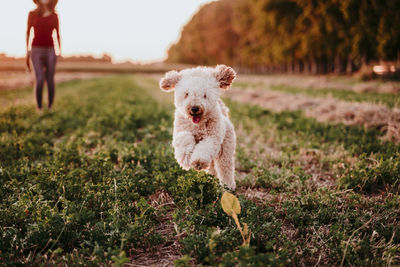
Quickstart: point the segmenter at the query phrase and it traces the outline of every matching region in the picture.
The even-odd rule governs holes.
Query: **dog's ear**
[[[236,77],[236,72],[230,67],[223,65],[217,65],[215,69],[215,71],[214,75],[216,79],[219,84],[219,87],[222,89],[226,89],[231,85],[233,81]]]
[[[176,85],[180,80],[181,79],[181,75],[179,72],[175,71],[168,71],[163,78],[162,77],[159,84],[161,89],[162,90],[168,92],[174,89]]]

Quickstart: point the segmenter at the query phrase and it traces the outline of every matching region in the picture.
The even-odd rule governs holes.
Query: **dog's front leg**
[[[195,147],[195,141],[194,136],[189,132],[185,131],[183,132],[175,133],[173,137],[172,146],[173,144],[175,158],[183,169],[188,170],[190,167],[190,162],[191,156]]]
[[[198,170],[207,169],[211,163],[212,160],[216,157],[220,150],[222,141],[215,137],[207,137],[198,143],[195,147],[192,156],[191,154],[190,166]]]

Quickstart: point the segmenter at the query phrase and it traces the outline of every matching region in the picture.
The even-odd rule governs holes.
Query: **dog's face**
[[[206,77],[186,76],[184,75],[179,83],[175,86],[175,103],[176,107],[181,113],[185,115],[192,120],[192,122],[196,124],[200,122],[207,114],[212,112],[216,107],[219,96],[219,90],[218,85],[215,79],[211,79]]]
[[[177,109],[195,124],[199,123],[209,114],[213,112],[217,109],[220,90],[229,88],[236,76],[235,71],[231,68],[224,65],[219,65],[215,68],[209,68],[201,67],[183,70],[179,72],[173,71],[166,73],[165,77],[160,80],[160,88],[165,91],[170,91],[175,90],[175,105]]]

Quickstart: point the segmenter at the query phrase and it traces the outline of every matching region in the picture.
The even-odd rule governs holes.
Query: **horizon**
[[[78,2],[78,0],[70,0],[68,1],[59,1],[56,10],[59,16],[63,57],[80,56],[87,56],[100,57],[104,54],[110,55],[113,59],[113,63],[128,62],[142,64],[160,62],[166,59],[168,49],[173,43],[177,42],[183,27],[199,9],[203,5],[213,0],[192,0],[184,1],[174,0],[166,2],[159,0],[152,0],[138,3],[121,0],[114,1],[112,5],[117,8],[114,12],[110,12],[110,6],[108,0],[88,0],[84,2]],[[25,42],[26,24],[29,11],[36,7],[32,0],[21,0],[17,2],[13,2],[7,5],[7,9],[0,10],[0,30],[5,38],[0,43],[0,52],[12,57],[24,57],[26,53]],[[94,7],[97,12],[89,12]]]

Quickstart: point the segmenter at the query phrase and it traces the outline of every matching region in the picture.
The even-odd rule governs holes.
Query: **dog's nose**
[[[191,111],[194,115],[195,114],[199,111],[199,107],[198,106],[195,106],[191,107]]]

